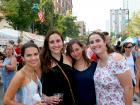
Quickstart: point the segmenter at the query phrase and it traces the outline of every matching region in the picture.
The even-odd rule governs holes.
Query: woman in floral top
[[[121,55],[117,53],[114,53],[110,52],[109,48],[106,43],[105,40],[105,38],[103,34],[98,32],[94,32],[90,34],[88,39],[90,46],[91,49],[96,53],[99,58],[96,70],[94,76],[95,86],[97,101],[97,105],[132,105],[132,98],[133,94],[132,83],[129,68],[127,68],[125,58]]]

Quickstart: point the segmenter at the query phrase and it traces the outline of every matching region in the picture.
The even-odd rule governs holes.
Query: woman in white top
[[[133,51],[133,47],[134,47],[132,43],[131,42],[127,42],[123,44],[123,54],[125,57],[127,65],[130,69],[131,73],[131,75],[133,82],[133,86],[137,85],[136,84],[136,77],[135,72],[136,74],[135,63],[135,54],[131,51]]]
[[[37,46],[33,43],[28,43],[24,44],[22,49],[21,50],[21,54],[25,63],[24,67],[15,74],[17,75],[14,76],[4,97],[4,105],[45,105],[45,103],[41,103],[42,87],[41,83],[37,75],[36,68],[40,67],[39,66],[40,61],[39,58],[39,50]]]
[[[132,105],[132,92],[133,94],[132,87],[132,82],[129,69],[128,69],[126,65],[126,61],[124,57],[120,54],[116,53],[112,53],[107,44],[105,40],[105,36],[102,33],[98,32],[94,32],[89,35],[88,40],[90,46],[93,51],[97,54],[98,58],[98,63],[93,77],[95,85],[95,89],[96,93],[97,103],[96,105]]]

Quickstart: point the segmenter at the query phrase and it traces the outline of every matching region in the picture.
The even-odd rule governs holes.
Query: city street
[[[1,93],[3,93],[2,90],[2,85],[0,85],[0,105],[2,105],[3,94]],[[133,105],[140,105],[140,103],[133,102]],[[140,102],[140,101],[139,100],[139,102]]]

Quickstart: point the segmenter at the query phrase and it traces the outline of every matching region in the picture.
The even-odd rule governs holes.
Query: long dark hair
[[[104,33],[100,32],[93,31],[91,34],[89,34],[87,42],[89,45],[89,40],[92,35],[96,35],[96,34],[100,36],[103,40],[105,43],[106,39]],[[107,44],[106,43],[107,51],[109,54],[113,52],[114,52],[112,48]]]
[[[72,46],[73,44],[77,44],[82,48],[84,48],[84,46],[80,41],[76,39],[73,39],[68,42],[70,43],[67,43],[66,54],[72,58],[72,66],[73,65],[75,65],[76,60],[74,58],[73,59],[71,55],[72,50]],[[85,48],[82,53],[82,55],[86,63],[89,64],[90,62],[91,61],[87,58],[85,50]]]
[[[45,38],[43,48],[41,49],[40,58],[41,65],[41,69],[43,72],[47,72],[48,69],[49,71],[51,67],[52,57],[49,47],[49,39],[51,35],[56,34],[58,34],[61,38],[63,43],[63,38],[60,33],[56,30],[52,30],[48,32]]]

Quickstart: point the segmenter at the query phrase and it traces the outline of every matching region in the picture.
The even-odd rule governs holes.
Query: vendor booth
[[[13,40],[14,42],[18,42],[17,41],[20,36],[21,31],[20,33],[20,31],[9,28],[2,28],[4,29],[0,29],[0,45],[5,45],[11,40]]]
[[[21,35],[22,41],[24,43],[29,42],[27,41],[33,40],[35,44],[37,44],[38,47],[42,47],[44,43],[44,36],[38,35],[32,33],[26,32],[23,31]]]
[[[23,44],[31,40],[33,40],[35,43],[36,44],[40,47],[42,47],[44,42],[44,36],[38,35],[28,32],[22,31],[23,32],[9,28],[2,28],[4,29],[0,29],[0,45],[5,45],[11,40],[15,42],[15,45],[17,43],[18,39],[22,39],[21,40]]]

